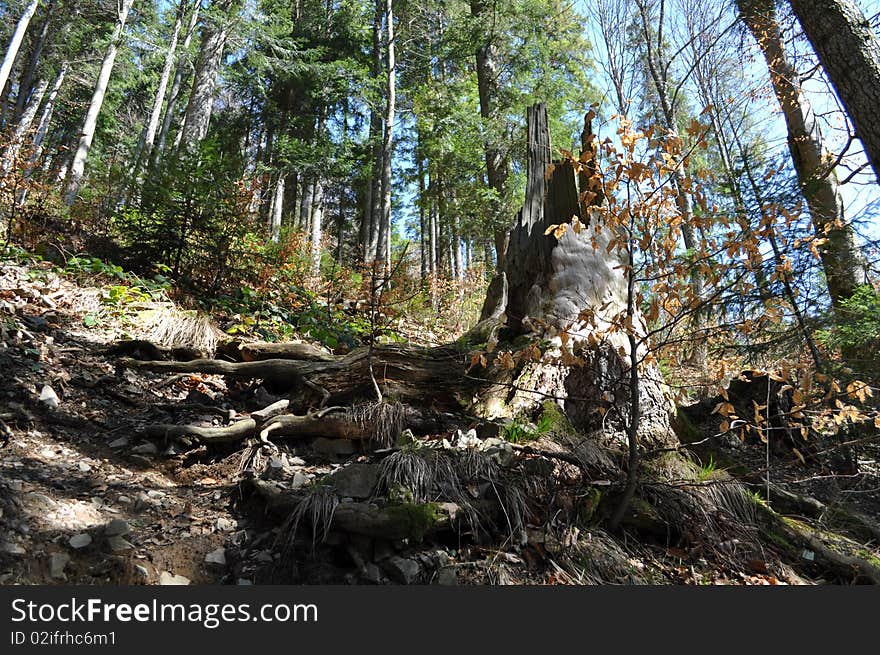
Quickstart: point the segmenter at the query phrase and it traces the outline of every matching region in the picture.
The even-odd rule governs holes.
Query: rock
[[[284,477],[285,470],[286,468],[285,463],[281,457],[275,456],[270,458],[264,473],[264,477],[271,479],[276,479]]]
[[[107,543],[110,549],[114,552],[119,552],[127,550],[132,548],[132,544],[127,541],[120,535],[116,535],[108,538]]]
[[[291,490],[296,490],[301,488],[307,484],[309,480],[307,476],[297,471],[290,482],[290,486]]]
[[[54,553],[50,559],[50,574],[53,579],[58,579],[65,580],[67,579],[64,571],[71,558],[65,553]]]
[[[86,547],[92,543],[92,537],[87,533],[81,533],[71,536],[68,543],[73,549],[80,549]]]
[[[115,449],[126,447],[129,443],[129,439],[126,437],[121,437],[109,443],[109,447]]]
[[[464,433],[457,429],[452,441],[452,442],[455,447],[461,449],[466,449],[480,446],[482,442],[478,437],[475,429],[471,429]]]
[[[511,444],[501,439],[494,438],[490,438],[482,442],[482,450],[488,455],[497,461],[499,465],[504,466],[510,465],[516,456]]]
[[[238,578],[236,582],[237,585],[242,586],[249,586],[254,584],[251,580],[243,578]]]
[[[50,409],[55,409],[60,405],[60,401],[57,395],[51,386],[47,385],[44,385],[38,400]]]
[[[105,525],[104,530],[105,535],[109,537],[127,535],[130,531],[130,526],[124,519],[115,518]]]
[[[234,530],[235,525],[233,521],[224,517],[218,517],[215,522],[215,529],[220,532],[226,532]]]
[[[458,580],[457,573],[454,567],[450,566],[446,566],[438,571],[437,576],[437,584],[442,585],[450,586],[458,584]]]
[[[318,437],[312,443],[312,449],[319,455],[328,459],[334,459],[337,457],[347,457],[358,451],[353,440],[347,439],[329,439],[322,437]]]
[[[192,582],[187,578],[181,575],[177,575],[163,570],[160,575],[158,585],[188,585]]]
[[[357,499],[364,499],[370,497],[377,483],[378,477],[378,467],[372,464],[356,463],[339,470],[328,478],[340,497],[349,497]]]
[[[375,584],[381,584],[385,580],[381,570],[375,563],[367,563],[365,566],[361,576],[363,580]]]
[[[135,570],[139,577],[143,578],[145,580],[149,578],[149,572],[147,568],[142,565],[138,564],[135,566]]]
[[[222,567],[226,567],[226,562],[225,549],[221,547],[213,551],[207,553],[204,560],[206,564]]]
[[[155,455],[159,453],[159,449],[154,443],[150,442],[146,442],[136,446],[131,449],[131,453],[135,454],[144,455]]]
[[[306,461],[299,457],[294,456],[288,459],[290,466],[306,466]]]
[[[87,473],[91,471],[91,466],[87,463],[82,461],[77,464],[77,468],[78,468],[80,472]]]
[[[13,542],[5,541],[0,543],[0,552],[2,552],[11,555],[26,555],[27,551],[20,545]]]
[[[49,330],[50,328],[49,322],[44,317],[40,316],[22,315],[22,322],[30,329],[37,332],[44,332]]]
[[[412,584],[416,582],[421,571],[421,566],[415,560],[395,556],[390,558],[383,563],[383,567],[388,575],[395,581],[402,584]]]

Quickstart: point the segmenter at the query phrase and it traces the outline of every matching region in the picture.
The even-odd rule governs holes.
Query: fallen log
[[[168,361],[141,361],[125,357],[118,362],[122,367],[153,372],[214,374],[247,379],[263,379],[276,390],[300,390],[303,386],[314,387],[328,394],[322,401],[335,405],[351,405],[376,398],[369,374],[369,350],[362,348],[342,356],[334,356],[324,361],[309,361],[289,359],[269,359],[247,362],[230,362],[213,359],[199,359],[186,362]],[[470,402],[481,381],[465,375],[465,356],[453,347],[425,348],[395,345],[376,347],[372,354],[372,366],[383,395],[398,401],[416,404],[438,412],[458,412]]]
[[[406,408],[396,403],[373,404],[351,408],[333,407],[311,412],[305,415],[277,414],[287,406],[281,401],[228,426],[220,427],[208,427],[193,425],[157,424],[145,427],[141,432],[143,436],[154,439],[165,438],[197,437],[204,444],[233,443],[257,435],[264,441],[270,434],[275,438],[312,438],[345,439],[371,442],[382,447],[388,447],[394,444],[406,425]]]

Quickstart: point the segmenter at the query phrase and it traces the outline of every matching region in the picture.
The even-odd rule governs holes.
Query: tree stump
[[[498,357],[483,374],[492,384],[476,399],[477,410],[493,418],[536,414],[548,400],[556,403],[576,429],[587,432],[601,431],[622,439],[629,417],[629,358],[627,334],[617,328],[627,307],[627,285],[617,249],[608,247],[614,234],[602,225],[602,212],[597,208],[604,198],[595,166],[578,174],[572,161],[551,161],[551,145],[545,104],[537,104],[528,110],[528,164],[526,202],[516,217],[503,267],[489,288],[481,319],[495,317],[501,324],[497,353],[530,343],[538,348],[511,367],[509,359]],[[669,423],[674,408],[665,391],[658,366],[645,362],[644,322],[639,314],[632,323],[642,344],[639,349],[640,443],[650,447],[666,447],[678,443]],[[592,112],[585,121],[581,161],[594,161],[596,154],[590,122]],[[553,234],[548,234],[548,227],[567,226]],[[498,293],[506,289],[506,298]]]

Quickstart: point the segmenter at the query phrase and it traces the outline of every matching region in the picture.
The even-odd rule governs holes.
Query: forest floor
[[[240,471],[241,451],[236,445],[186,448],[139,438],[142,427],[158,423],[208,423],[265,406],[264,391],[234,383],[219,375],[150,373],[122,368],[107,348],[119,339],[140,337],[130,317],[102,307],[103,285],[81,285],[43,263],[0,263],[0,422],[7,444],[0,449],[0,584],[260,584],[292,581],[277,574],[281,554],[277,545],[283,521],[242,491]],[[564,563],[565,538],[551,539],[544,526],[531,526],[528,546],[499,543],[488,545],[450,539],[371,544],[365,557],[357,539],[329,541],[336,549],[302,550],[298,581],[341,583],[493,583],[536,584],[608,581],[608,576],[586,577]],[[602,553],[620,560],[605,569],[626,568],[617,580],[669,584],[781,584],[837,581],[811,569],[814,553],[785,543],[786,554],[771,552],[740,567],[713,556],[737,545],[627,540],[611,544],[605,531],[580,531],[567,525],[560,533],[582,543],[606,544]],[[800,481],[798,492],[822,497],[827,506],[846,501],[873,522],[880,514],[880,449],[869,445],[860,450],[859,472],[848,479],[825,475],[825,467],[783,468],[780,477]],[[363,451],[322,453],[316,448],[284,446],[269,464],[292,487],[301,487],[369,458]],[[870,527],[858,542],[866,560],[880,562]],[[762,467],[762,452],[749,450],[742,465]]]

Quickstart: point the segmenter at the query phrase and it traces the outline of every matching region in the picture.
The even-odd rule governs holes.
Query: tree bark
[[[156,146],[153,151],[153,155],[149,161],[152,168],[164,153],[168,134],[173,120],[182,85],[184,75],[188,66],[183,56],[178,63],[168,100],[161,128],[159,132]],[[197,25],[201,6],[199,2],[195,2],[193,7],[184,40],[181,46],[181,51],[185,54],[188,49]]]
[[[14,32],[6,51],[2,64],[0,64],[0,92],[3,91],[7,82],[30,22],[39,4],[39,0],[31,0],[26,6],[17,24]]]
[[[171,72],[175,62],[178,39],[186,7],[184,0],[180,0],[177,11],[162,71],[156,91],[150,116],[143,137],[138,146],[129,175],[129,186],[135,186],[142,163],[150,160],[161,116]]]
[[[853,0],[789,0],[790,5],[841,100],[854,126],[856,135],[862,142],[867,157],[880,183],[880,123],[877,119],[877,110],[880,105],[880,43],[869,22]]]
[[[384,0],[385,5],[386,65],[386,104],[384,116],[380,205],[380,211],[377,241],[377,257],[388,270],[391,254],[391,227],[392,179],[393,139],[396,102],[396,73],[393,5],[392,0]]]
[[[103,60],[95,89],[89,105],[81,133],[79,144],[67,175],[67,181],[64,200],[68,206],[74,205],[85,169],[86,159],[93,140],[98,118],[103,102],[128,15],[134,0],[122,0],[117,22],[110,39],[110,44]]]
[[[771,82],[786,121],[790,151],[804,197],[808,206],[817,238],[828,240],[819,250],[832,304],[837,309],[841,301],[851,297],[858,287],[865,282],[864,263],[854,238],[852,227],[845,221],[843,201],[834,171],[828,169],[828,162],[833,159],[826,149],[817,119],[809,103],[802,92],[798,73],[788,60],[772,0],[737,0],[738,7],[747,26],[760,47],[770,72]]]
[[[237,0],[221,0],[212,6],[213,14],[206,20],[202,30],[202,38],[199,57],[196,66],[189,99],[182,126],[178,136],[179,145],[186,151],[192,152],[207,134],[214,103],[216,86],[223,53],[232,26],[234,10],[238,7]]]
[[[9,146],[5,150],[0,167],[0,171],[4,172],[10,170],[14,164],[22,143],[31,127],[48,87],[48,80],[44,79],[39,82],[31,94],[12,136]]]
[[[627,443],[626,426],[637,423],[637,440],[641,445],[662,446],[677,442],[670,426],[671,407],[657,366],[643,362],[646,351],[644,322],[637,308],[630,308],[633,336],[638,342],[636,362],[631,361],[629,335],[613,329],[628,311],[627,280],[621,272],[622,259],[606,250],[613,236],[610,229],[600,229],[601,214],[588,207],[585,217],[574,168],[567,162],[552,162],[546,107],[542,104],[528,108],[528,157],[526,201],[511,232],[505,267],[488,290],[482,316],[506,325],[497,332],[495,354],[513,346],[507,346],[523,334],[544,346],[520,351],[519,361],[500,357],[470,375],[491,383],[476,401],[477,413],[489,417],[512,417],[538,414],[545,402],[555,402],[575,428],[582,432],[606,432],[621,445]],[[632,403],[632,366],[638,368],[638,403]],[[551,225],[569,225],[560,238],[545,234]],[[577,234],[571,225],[573,215],[591,227]],[[479,340],[493,333],[493,328],[482,323]],[[632,416],[631,407],[639,407],[639,417]]]
[[[485,29],[481,35],[484,37],[476,52],[476,66],[481,116],[484,122],[485,138],[484,144],[488,186],[495,192],[497,204],[494,212],[499,213],[503,212],[508,172],[508,163],[506,155],[496,143],[492,122],[498,120],[497,111],[497,100],[499,89],[499,69],[497,48],[493,42],[493,36]],[[507,248],[507,229],[496,227],[493,232],[497,266],[500,271],[503,266]],[[485,19],[489,6],[486,0],[471,0],[471,13],[474,18]],[[498,223],[497,216],[493,222]]]
[[[46,16],[35,44],[34,45],[27,68],[22,76],[15,105],[14,120],[19,121],[25,110],[26,105],[30,98],[33,82],[41,57],[43,48],[46,42],[54,12],[56,4],[56,0],[51,0],[46,11]]]

